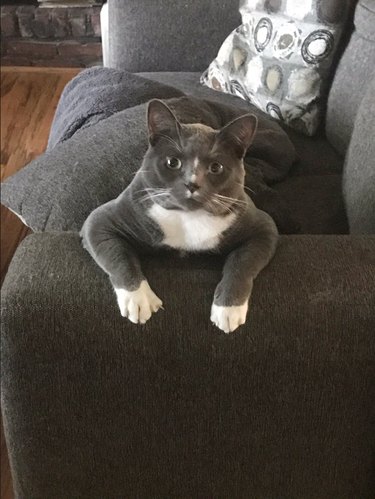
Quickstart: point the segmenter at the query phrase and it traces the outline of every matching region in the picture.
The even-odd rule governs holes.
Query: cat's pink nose
[[[199,189],[199,185],[193,182],[189,182],[184,184],[188,190],[192,193]]]

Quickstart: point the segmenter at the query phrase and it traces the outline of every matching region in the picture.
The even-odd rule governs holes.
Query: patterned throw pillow
[[[313,135],[318,126],[321,115],[322,103],[330,74],[333,58],[347,15],[347,0],[242,0],[239,5],[243,24],[230,34],[221,47],[216,58],[201,77],[201,82],[216,90],[236,95],[254,104],[267,113],[308,135]]]

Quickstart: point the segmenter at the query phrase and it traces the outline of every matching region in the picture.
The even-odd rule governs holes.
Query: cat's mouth
[[[198,191],[191,192],[191,191],[187,189],[186,192],[186,198],[188,199],[192,199],[197,200],[202,199],[202,196],[200,192]]]

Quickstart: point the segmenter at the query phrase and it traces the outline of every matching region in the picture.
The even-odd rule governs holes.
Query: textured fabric
[[[82,72],[67,84],[61,96],[51,128],[48,144],[48,150],[71,137],[77,131],[93,125],[119,111],[144,103],[153,98],[168,98],[184,94],[168,86],[145,79],[131,73],[108,68],[94,67]]]
[[[326,120],[326,131],[328,139],[343,156],[349,145],[357,111],[369,83],[375,76],[374,70],[375,66],[375,0],[362,0],[358,3],[355,13],[355,29],[337,68],[329,96]]]
[[[287,199],[289,208],[294,217],[296,222],[300,228],[300,232],[304,234],[344,234],[348,232],[348,226],[345,214],[343,198],[341,194],[342,186],[342,175],[328,175],[312,175],[294,176],[274,186],[274,188],[282,197],[282,199]]]
[[[146,125],[146,104],[134,106],[137,102],[143,103],[151,95],[162,97],[181,96],[180,91],[143,78],[139,76],[107,68],[96,68],[79,74],[66,90],[57,110],[51,133],[50,146],[61,140],[57,146],[5,182],[2,189],[2,202],[20,216],[34,230],[79,230],[90,212],[103,203],[116,197],[127,187],[140,166],[148,145]],[[277,123],[262,115],[252,106],[254,113],[259,114],[257,132],[246,158],[253,166],[248,182],[255,195],[263,196],[263,191],[267,190],[267,199],[262,207],[272,213],[284,233],[294,233],[298,230],[287,207],[269,198],[267,185],[285,178],[295,159],[295,151],[286,134]],[[225,110],[213,104],[206,103],[207,124],[221,122],[217,117],[225,114]],[[110,105],[105,113],[102,101],[94,96],[96,87],[98,95],[110,93]],[[203,111],[195,121],[205,120]],[[132,106],[118,113],[125,106]],[[257,203],[262,203],[262,199],[256,198]],[[213,121],[211,113],[218,119]],[[104,83],[107,74],[108,85]],[[83,100],[79,104],[80,94]],[[217,128],[222,125],[211,125]],[[106,119],[112,113],[116,113]]]
[[[344,188],[345,198],[349,221],[350,232],[355,234],[362,233],[368,233],[375,234],[375,144],[374,140],[375,134],[375,77],[370,84],[359,108],[350,144],[345,163],[344,174]]]
[[[27,237],[15,255],[2,289],[2,366],[1,389],[3,417],[17,498],[22,499],[110,498],[231,497],[280,498],[372,498],[375,485],[372,465],[375,448],[373,410],[375,379],[374,367],[375,237],[290,236],[282,238],[274,260],[256,280],[247,325],[232,335],[222,334],[210,324],[209,313],[212,295],[221,273],[221,260],[211,257],[178,259],[168,254],[144,261],[145,272],[157,294],[163,298],[165,309],[140,328],[121,318],[108,279],[84,251],[76,234],[43,234]]]
[[[322,112],[322,100],[325,94],[334,56],[345,24],[348,10],[348,0],[303,1],[295,0],[242,0],[240,4],[242,24],[227,37],[220,49],[216,58],[202,76],[201,82],[216,90],[231,93],[251,102],[275,118],[308,135],[313,135],[317,130]]]
[[[238,11],[233,8],[233,0],[191,0],[182,2],[173,0],[110,0],[109,5],[109,66],[133,72],[142,71],[203,71],[215,55],[223,39],[228,34],[240,23],[240,17]]]

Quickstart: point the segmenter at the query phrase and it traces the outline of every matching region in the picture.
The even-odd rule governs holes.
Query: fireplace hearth
[[[50,0],[46,1],[24,0],[6,0],[1,7],[1,65],[66,67],[86,67],[101,63],[102,55],[100,23],[100,11],[102,2],[78,0]]]

